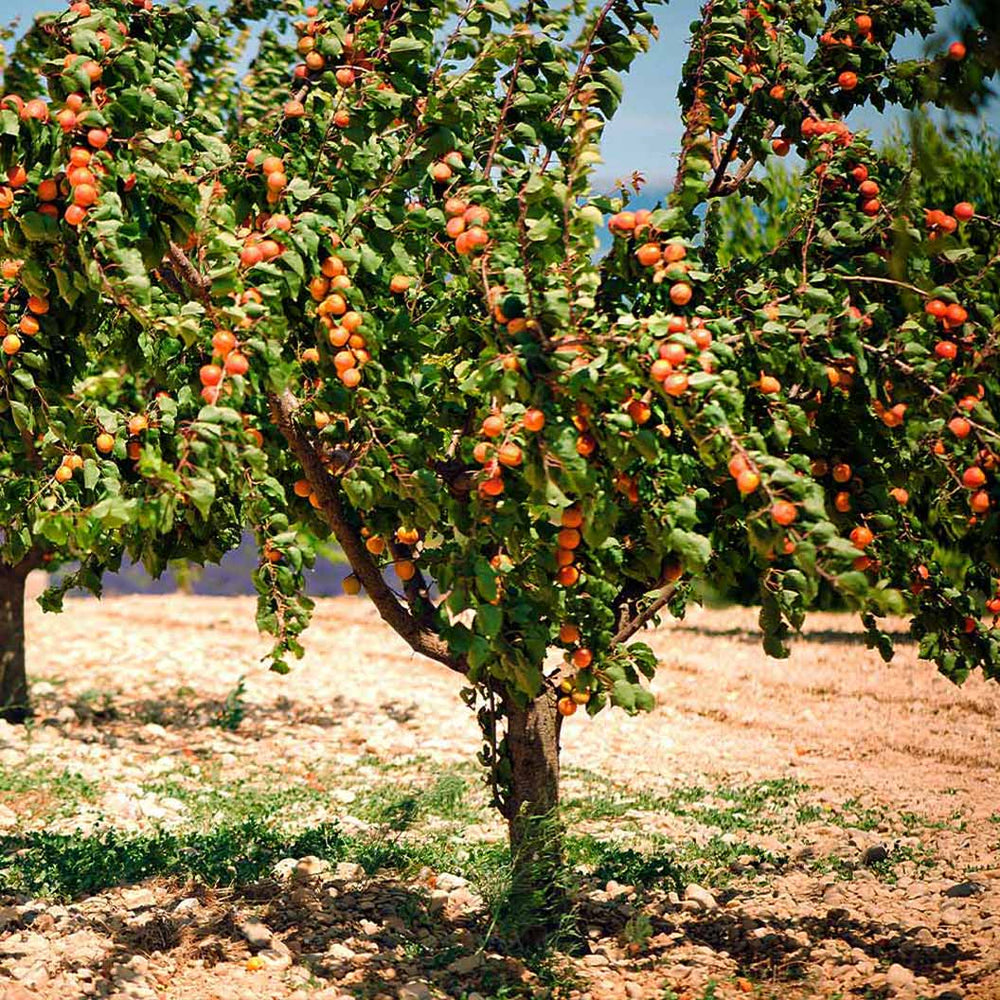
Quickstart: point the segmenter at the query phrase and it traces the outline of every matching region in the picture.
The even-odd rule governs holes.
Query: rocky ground
[[[31,612],[28,641],[37,717],[27,729],[0,725],[0,1000],[330,998],[591,998],[903,998],[1000,998],[1000,689],[975,679],[959,690],[940,677],[905,644],[891,667],[866,650],[851,618],[818,614],[788,661],[767,661],[758,648],[749,610],[704,611],[661,629],[651,640],[661,658],[656,710],[644,718],[575,716],[565,727],[565,814],[580,936],[543,960],[519,958],[501,945],[505,892],[502,834],[474,765],[479,730],[458,699],[459,679],[411,655],[358,599],[321,601],[304,660],[287,679],[268,673],[246,598],[135,597],[73,602],[59,619]]]

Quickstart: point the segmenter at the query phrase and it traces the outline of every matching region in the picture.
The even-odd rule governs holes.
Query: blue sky
[[[626,84],[626,98],[618,116],[605,133],[604,152],[605,165],[599,171],[601,184],[605,185],[617,177],[628,176],[634,169],[646,174],[651,188],[661,189],[669,183],[682,130],[675,97],[687,46],[688,27],[698,16],[701,0],[675,0],[660,11],[657,18],[661,33],[660,41],[633,67]],[[3,21],[11,17],[32,18],[35,14],[61,6],[58,0],[1,0]],[[877,132],[885,127],[885,121],[872,117],[854,123],[867,125]],[[989,117],[990,127],[1000,127],[1000,102],[996,103]],[[900,51],[908,55],[918,54],[920,47],[918,40],[905,45]],[[957,4],[953,3],[942,11],[942,24],[949,21]]]

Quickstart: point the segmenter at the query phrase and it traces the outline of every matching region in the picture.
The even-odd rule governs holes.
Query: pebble
[[[399,1000],[431,1000],[432,995],[429,988],[425,983],[417,981],[413,981],[402,986],[398,993]]]
[[[597,953],[591,953],[583,957],[583,964],[589,967],[603,967],[610,965],[610,960],[606,955]]]
[[[238,925],[238,930],[247,942],[251,949],[257,950],[270,948],[273,938],[273,932],[265,924],[258,920],[248,920]]]
[[[314,856],[306,856],[297,861],[292,872],[293,877],[300,880],[307,880],[320,875],[329,870],[330,866],[329,862],[318,858]]]
[[[684,901],[695,903],[700,910],[709,911],[717,909],[719,905],[713,894],[704,888],[692,882],[685,888],[684,895]]]

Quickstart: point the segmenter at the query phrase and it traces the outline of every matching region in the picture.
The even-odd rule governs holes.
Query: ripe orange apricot
[[[838,84],[840,88],[846,91],[852,91],[858,86],[858,75],[852,71],[842,71],[838,77]]]
[[[647,267],[652,267],[661,261],[662,257],[662,253],[658,244],[654,243],[647,243],[640,247],[636,252],[636,257],[641,265]]]
[[[852,469],[850,465],[846,463],[836,463],[833,468],[833,479],[839,483],[846,483],[850,481],[852,474]]]
[[[862,550],[868,547],[874,541],[874,535],[867,527],[862,525],[854,528],[850,534],[850,540],[855,547]]]
[[[526,411],[524,417],[524,425],[526,430],[533,432],[541,431],[545,424],[545,415],[540,409],[532,408]]]
[[[954,206],[953,213],[955,218],[960,221],[965,222],[969,221],[975,216],[975,208],[970,202],[960,202]]]
[[[98,451],[103,454],[108,454],[114,449],[115,440],[113,436],[106,432],[102,432],[97,436],[95,444]]]
[[[412,580],[416,573],[416,567],[413,561],[408,559],[399,559],[394,562],[394,568],[399,579],[404,582]]]
[[[989,494],[984,490],[978,490],[971,495],[970,500],[970,507],[974,513],[981,514],[985,514],[990,510],[991,504]]]
[[[949,46],[947,54],[948,58],[953,61],[961,61],[965,59],[967,52],[966,46],[961,41],[956,41]]]
[[[572,652],[571,657],[573,665],[580,669],[585,669],[590,666],[593,660],[593,655],[590,649],[585,647],[579,647]]]
[[[561,697],[557,703],[557,707],[560,714],[565,717],[571,716],[577,711],[578,706],[574,700],[570,697]]]
[[[560,517],[561,527],[575,529],[583,525],[583,515],[580,509],[576,507],[568,507],[563,510]]]
[[[577,549],[581,542],[581,533],[575,528],[569,528],[568,527],[560,530],[557,536],[557,543],[560,548],[571,550]]]
[[[500,436],[504,432],[505,424],[503,417],[497,414],[493,414],[485,418],[482,424],[481,431],[485,436],[493,438]]]
[[[86,209],[76,204],[68,206],[64,214],[65,221],[71,226],[76,227],[82,224],[87,215]]]
[[[398,274],[391,277],[389,288],[393,294],[401,294],[406,292],[409,288],[411,284],[411,278],[405,275]]]
[[[148,421],[146,417],[140,414],[129,419],[127,426],[130,435],[137,436],[143,432],[148,428]]]
[[[212,342],[213,350],[215,355],[224,358],[236,347],[236,339],[233,333],[227,330],[219,330],[213,335]]]
[[[240,352],[233,351],[225,358],[225,370],[228,374],[241,376],[246,375],[249,369],[249,362],[246,356]]]
[[[579,581],[580,575],[579,571],[574,565],[570,565],[561,567],[557,575],[557,579],[560,584],[567,587],[575,585]]]
[[[511,442],[507,442],[500,447],[497,454],[498,461],[502,464],[509,467],[514,467],[520,465],[523,459],[522,449],[517,445]]]
[[[965,470],[962,476],[962,485],[969,489],[977,489],[985,484],[987,478],[983,469],[978,466],[971,466]]]
[[[683,373],[675,372],[670,374],[664,379],[663,384],[664,391],[669,395],[674,397],[682,395],[688,388],[689,383],[688,376]]]
[[[223,370],[218,365],[212,364],[201,366],[199,373],[200,380],[203,386],[216,386],[221,382],[223,375]]]
[[[22,342],[19,336],[13,333],[9,333],[2,339],[2,349],[4,354],[8,356],[12,356],[18,353],[22,346]]]
[[[560,626],[559,633],[559,641],[568,645],[578,643],[580,639],[580,630],[576,625],[565,623]]]
[[[693,293],[691,286],[685,282],[678,282],[671,286],[670,293],[670,298],[673,303],[678,306],[683,306],[688,304],[691,300]]]
[[[747,469],[739,474],[737,478],[737,487],[740,493],[744,495],[748,495],[754,493],[758,488],[760,484],[760,478],[758,474],[751,470]]]
[[[637,425],[642,426],[650,420],[652,412],[650,407],[645,401],[635,399],[628,404],[627,410],[628,414]]]
[[[797,508],[792,504],[785,501],[778,501],[772,505],[770,513],[773,520],[778,524],[782,526],[787,526],[793,523],[797,517]]]
[[[768,375],[761,375],[758,385],[761,392],[765,394],[774,394],[779,392],[781,387],[779,380],[772,376]]]

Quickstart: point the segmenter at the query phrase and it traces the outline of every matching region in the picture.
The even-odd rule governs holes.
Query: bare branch
[[[642,611],[622,625],[612,640],[612,645],[618,645],[627,641],[639,631],[672,600],[676,592],[676,586],[671,586],[662,591],[660,595]]]

